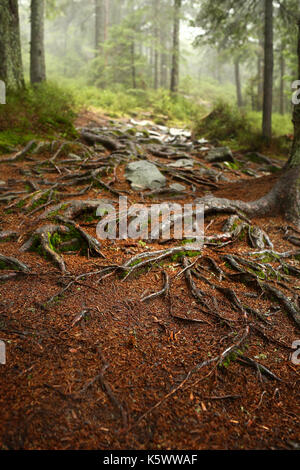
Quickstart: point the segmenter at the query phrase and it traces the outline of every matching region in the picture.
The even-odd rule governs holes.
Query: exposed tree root
[[[163,270],[164,285],[162,289],[158,292],[154,293],[142,298],[140,302],[144,302],[155,299],[155,298],[168,295],[170,287],[170,282],[169,275],[164,271]]]
[[[185,378],[181,381],[179,385],[174,388],[167,394],[158,402],[144,413],[130,428],[131,429],[141,423],[142,420],[151,413],[156,410],[159,406],[176,393],[188,382],[192,375],[208,365],[213,364],[219,365],[223,363],[225,359],[243,344],[249,333],[249,329],[247,326],[244,331],[240,335],[239,339],[236,343],[231,346],[227,348],[219,355],[211,359],[202,362],[198,364],[189,371]],[[192,387],[195,384],[191,384]]]
[[[57,253],[54,250],[50,245],[50,236],[56,233],[63,235],[69,233],[69,228],[59,225],[47,225],[41,227],[37,229],[27,242],[20,248],[20,251],[30,251],[31,249],[35,249],[40,245],[43,252],[50,257],[50,258],[59,268],[62,272],[66,272],[66,268],[65,263],[62,257]]]
[[[26,273],[30,271],[30,269],[28,266],[17,259],[13,257],[9,257],[2,254],[0,254],[0,262],[3,270],[4,269],[11,269]]]
[[[20,151],[15,154],[14,156],[0,160],[0,163],[8,163],[17,161],[25,157],[36,145],[36,141],[32,140]]]
[[[94,211],[95,213],[100,204],[104,202],[109,202],[104,199],[97,199],[95,200],[70,200],[66,202],[62,202],[48,209],[41,215],[40,219],[45,219],[49,217],[54,217],[58,215],[62,212],[61,216],[63,216],[67,219],[73,219],[78,217],[82,214],[86,212]]]
[[[101,251],[101,245],[98,240],[91,236],[86,232],[77,224],[73,221],[59,216],[57,216],[57,220],[61,221],[63,223],[67,226],[70,225],[76,229],[76,230],[85,241],[87,244],[89,252],[90,255],[95,256],[101,256],[99,257],[105,258],[105,257]]]
[[[267,368],[264,365],[260,364],[252,359],[243,355],[238,357],[237,360],[240,363],[251,367],[258,371],[260,373],[271,379],[283,382],[283,380],[278,377],[272,372]]]
[[[87,130],[83,129],[81,132],[81,136],[84,140],[90,144],[93,144],[98,143],[102,145],[108,149],[114,151],[119,150],[124,147],[121,145],[115,140],[106,136],[98,134],[92,132],[91,133],[92,129]]]

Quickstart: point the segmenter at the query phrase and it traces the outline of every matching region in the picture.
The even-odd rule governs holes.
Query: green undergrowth
[[[291,118],[288,114],[283,116],[273,112],[273,135],[271,143],[267,144],[262,137],[261,127],[262,125],[262,113],[250,111],[243,109],[239,109],[235,106],[223,101],[219,101],[215,106],[212,112],[203,119],[196,121],[193,129],[194,133],[197,138],[204,137],[221,145],[228,146],[233,150],[250,150],[263,152],[271,154],[275,156],[286,156],[290,149],[291,143],[291,135],[293,131]]]
[[[54,83],[49,82],[33,87],[27,84],[26,88],[17,92],[9,92],[7,96],[7,104],[0,106],[0,152],[5,153],[12,151],[19,146],[23,146],[31,140],[50,140],[55,138],[59,134],[64,137],[71,138],[76,136],[76,132],[73,124],[76,116],[75,112],[76,108],[74,98],[70,90],[61,87]]]
[[[78,82],[70,80],[64,80],[63,83],[72,93],[76,98],[77,107],[91,107],[113,118],[117,118],[129,116],[141,119],[153,120],[156,124],[165,125],[191,126],[192,123],[204,116],[207,112],[207,107],[198,103],[184,95],[172,96],[168,90],[162,89],[157,90],[149,89],[128,89],[121,85],[115,85],[110,88],[106,88],[102,89],[95,86],[81,86]]]
[[[76,252],[81,251],[86,251],[86,247],[84,241],[78,232],[74,227],[70,227],[68,233],[64,234],[58,234],[57,232],[53,234],[48,233],[48,238],[49,244],[52,250],[58,253]]]

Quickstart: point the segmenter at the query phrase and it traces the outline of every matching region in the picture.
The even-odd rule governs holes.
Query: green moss
[[[99,218],[101,217],[97,216],[97,209],[93,209],[95,210],[89,210],[84,212],[84,213],[81,217],[81,219],[82,221],[87,223],[92,222],[99,220]]]
[[[219,364],[219,367],[222,367],[227,369],[230,365],[231,363],[235,362],[238,358],[239,357],[243,355],[243,351],[239,349],[235,351],[234,351],[227,356],[226,357],[223,362]]]
[[[240,241],[245,241],[247,234],[246,229],[243,229],[240,233],[238,238],[239,238]]]
[[[42,195],[39,199],[35,200],[31,206],[30,207],[30,211],[36,209],[41,206],[42,206],[47,203],[50,193],[50,191],[48,191]],[[56,197],[55,196],[53,192],[52,198]]]
[[[52,211],[48,214],[47,218],[54,218],[60,214],[60,212],[61,212],[67,209],[69,205],[69,204],[65,203],[67,204],[62,204],[59,209],[55,210],[56,211]]]
[[[9,269],[8,265],[3,261],[0,261],[0,270],[2,270]]]
[[[190,238],[192,239],[186,239],[182,241],[181,245],[184,246],[188,244],[191,244],[195,242],[197,240],[194,238]]]
[[[22,208],[26,205],[26,201],[25,200],[21,200],[17,203],[16,207],[21,209]]]
[[[175,262],[182,258],[184,256],[191,257],[195,257],[201,255],[201,252],[199,251],[180,251],[172,256],[171,259],[172,262]]]

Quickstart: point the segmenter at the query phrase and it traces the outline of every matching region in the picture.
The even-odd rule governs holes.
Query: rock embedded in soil
[[[169,167],[180,168],[191,168],[194,166],[194,162],[192,159],[188,159],[184,158],[185,159],[180,159],[174,162],[173,162],[168,165]]]
[[[132,189],[138,191],[146,189],[150,189],[152,190],[161,188],[166,185],[166,179],[164,175],[159,171],[155,165],[145,160],[141,161],[133,162],[129,163],[126,168],[125,175],[126,179],[131,182]]]
[[[227,161],[234,162],[234,159],[231,150],[227,147],[219,147],[221,148],[217,148],[210,150],[205,158],[205,160],[209,162],[209,163],[218,162],[222,162]]]
[[[183,185],[179,183],[174,183],[170,185],[170,188],[176,191],[184,191],[186,190],[186,186]]]

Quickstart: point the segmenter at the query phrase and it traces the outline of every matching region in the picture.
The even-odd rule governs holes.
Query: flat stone
[[[184,191],[186,190],[186,186],[182,185],[178,183],[174,183],[170,185],[170,189],[172,189],[176,191]]]
[[[161,188],[166,185],[166,180],[165,176],[161,173],[155,165],[145,160],[141,160],[143,161],[138,161],[129,163],[126,168],[125,172],[125,176],[127,180],[131,182],[132,189],[138,191],[146,189],[152,190]]]
[[[227,161],[234,162],[234,159],[231,150],[227,147],[219,147],[221,148],[217,148],[210,150],[205,158],[205,160],[211,163],[216,162],[222,162]]]
[[[168,165],[169,167],[180,168],[192,168],[194,165],[194,160],[190,159],[180,159],[173,162]]]

